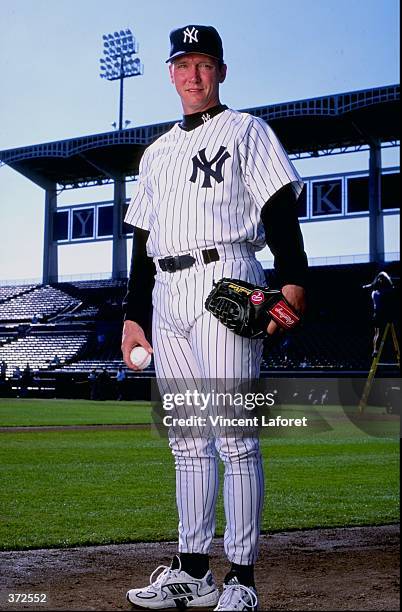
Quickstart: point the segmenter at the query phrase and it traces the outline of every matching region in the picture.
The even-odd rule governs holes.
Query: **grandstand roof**
[[[265,106],[242,109],[270,123],[290,155],[298,157],[319,155],[345,151],[354,147],[357,151],[375,142],[396,144],[400,137],[400,84],[392,85]],[[0,151],[0,162],[6,164],[44,188],[54,183],[67,187],[78,187],[85,184],[109,182],[114,179],[138,174],[139,161],[145,148],[158,137],[171,128],[175,122],[167,122],[122,130]]]

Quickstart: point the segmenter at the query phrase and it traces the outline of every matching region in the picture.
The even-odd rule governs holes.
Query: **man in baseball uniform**
[[[254,253],[268,244],[275,257],[275,267],[284,295],[296,311],[304,312],[306,260],[298,219],[296,202],[302,188],[302,182],[277,137],[265,122],[248,114],[235,111],[220,103],[219,89],[226,76],[221,37],[212,26],[188,25],[172,31],[170,37],[169,74],[183,105],[183,119],[146,149],[141,161],[138,188],[127,213],[126,221],[134,227],[132,262],[126,299],[122,346],[125,363],[134,370],[129,357],[132,347],[140,345],[154,354],[155,370],[161,389],[165,380],[226,380],[247,381],[259,377],[263,340],[243,337],[232,332],[206,310],[205,301],[216,281],[224,277],[238,279],[257,285],[265,285],[264,272]],[[169,440],[176,466],[176,497],[179,520],[178,555],[145,587],[128,590],[127,598],[136,607],[152,609],[216,606],[214,610],[256,610],[258,605],[254,576],[264,492],[262,464],[258,437],[179,437],[172,435]],[[224,498],[226,521],[224,547],[230,566],[220,593],[209,568],[209,552],[215,529],[215,506],[218,489],[218,457],[224,462]],[[150,343],[151,293],[152,297],[152,348]],[[267,331],[273,334],[277,325],[271,320]]]

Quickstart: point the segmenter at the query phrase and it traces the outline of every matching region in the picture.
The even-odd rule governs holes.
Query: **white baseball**
[[[142,370],[149,366],[151,359],[151,354],[147,351],[141,346],[137,346],[133,348],[130,354],[130,359],[133,364]]]

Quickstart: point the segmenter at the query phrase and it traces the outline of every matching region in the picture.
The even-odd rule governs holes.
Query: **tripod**
[[[388,322],[385,327],[381,340],[378,352],[374,357],[371,366],[365,386],[359,405],[359,412],[362,413],[367,405],[367,402],[378,366],[387,365],[396,365],[400,368],[400,350],[394,323]],[[397,361],[394,363],[386,363],[380,362],[381,355],[383,351],[387,337],[390,331],[391,333],[395,354]]]

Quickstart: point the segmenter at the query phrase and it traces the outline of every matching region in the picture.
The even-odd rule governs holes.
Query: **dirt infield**
[[[390,526],[329,529],[289,532],[263,536],[256,571],[261,610],[340,610],[368,611],[387,610],[399,610],[399,526]],[[151,572],[160,564],[168,564],[176,549],[175,543],[131,544],[62,549],[7,552],[0,553],[0,610],[129,610],[130,606],[125,599],[126,588],[145,585]],[[214,542],[211,555],[211,566],[218,581],[222,580],[227,568],[222,552],[222,539]],[[12,604],[7,602],[10,593],[46,594],[48,602],[39,604]]]

